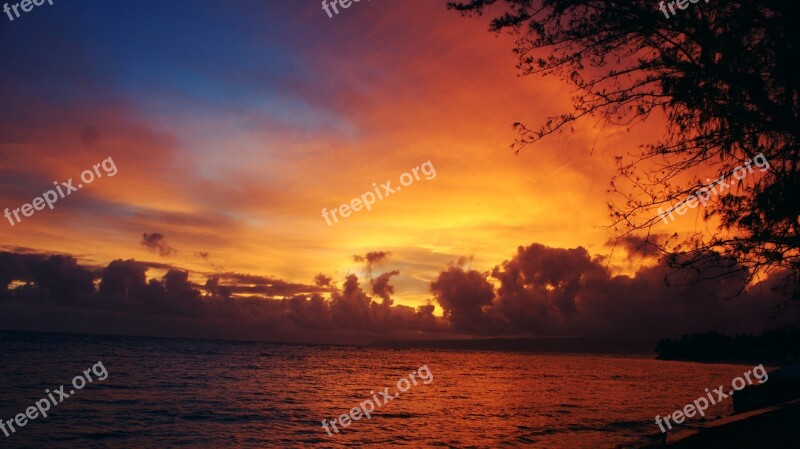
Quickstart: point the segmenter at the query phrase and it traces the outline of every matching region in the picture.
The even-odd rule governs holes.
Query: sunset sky
[[[190,270],[190,278],[201,285],[214,272],[264,276],[310,286],[318,273],[330,276],[339,288],[350,272],[366,280],[365,265],[352,256],[381,251],[391,253],[375,273],[399,271],[392,279],[394,303],[415,307],[433,300],[430,284],[451,265],[486,272],[515,256],[518,247],[539,243],[549,248],[585,248],[592,257],[611,255],[607,190],[614,171],[614,158],[664,135],[659,117],[630,130],[590,120],[514,155],[512,122],[540,125],[549,116],[572,110],[571,91],[564,81],[517,76],[512,36],[489,34],[486,17],[469,19],[446,9],[444,1],[361,1],[329,19],[317,1],[244,1],[233,4],[206,1],[70,2],[55,0],[13,20],[0,19],[0,46],[4,61],[0,70],[0,207],[14,209],[43,194],[56,181],[77,180],[82,171],[112,156],[119,173],[103,177],[12,227],[4,218],[0,238],[4,250],[70,254],[82,265],[101,268],[116,259],[135,259]],[[389,180],[396,187],[400,175],[428,161],[436,168],[436,178],[419,181],[330,227],[320,215]],[[632,275],[655,260],[632,260],[623,248],[616,248],[613,259],[603,261],[613,275]],[[655,226],[654,233],[698,228],[699,208],[677,224]],[[163,235],[161,251],[141,244],[143,233]],[[160,277],[165,271],[154,269],[147,277]]]

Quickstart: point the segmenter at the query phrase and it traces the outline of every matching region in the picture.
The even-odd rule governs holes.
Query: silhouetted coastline
[[[657,344],[655,349],[658,354],[657,358],[661,360],[675,360],[712,363],[762,363],[779,365],[796,361],[800,344],[800,331],[779,331],[771,330],[758,335],[737,335],[733,337],[712,331],[685,335],[678,340],[668,338],[660,340]]]

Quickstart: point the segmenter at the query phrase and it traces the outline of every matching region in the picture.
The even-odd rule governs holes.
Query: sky
[[[716,297],[730,285],[712,285],[688,294],[660,286],[666,269],[657,259],[638,253],[632,238],[614,245],[607,205],[615,156],[632,152],[665,132],[664,120],[657,116],[633,129],[585,121],[515,155],[513,122],[537,124],[572,107],[571,87],[557,78],[520,77],[515,68],[514,36],[487,32],[488,18],[466,18],[446,9],[444,1],[360,1],[330,18],[316,1],[57,1],[14,18],[0,17],[0,209],[13,211],[72,177],[76,187],[83,171],[101,163],[92,182],[19,221],[6,217],[0,224],[0,250],[25,269],[6,269],[11,288],[31,283],[49,255],[70,257],[88,272],[97,291],[112,260],[137,261],[126,269],[165,283],[164,302],[183,287],[201,292],[172,315],[182,317],[198,301],[255,300],[262,313],[207,309],[225,316],[226,325],[189,325],[177,334],[314,341],[360,341],[392,336],[397,327],[408,330],[402,336],[494,336],[510,329],[516,335],[606,335],[643,313],[657,323],[670,313],[682,313],[677,326],[653,327],[642,321],[640,335],[671,334],[711,327],[756,330],[762,325],[734,326],[730,318],[765,312],[765,302],[752,299],[728,306]],[[155,313],[146,302],[107,329],[107,308],[91,301],[70,304],[70,325],[42,316],[59,301],[7,305],[5,327],[166,334],[177,328],[166,311],[144,326],[142,316]],[[389,182],[396,188],[402,175],[420,166],[421,177],[365,209],[331,221],[322,215]],[[699,209],[668,225],[658,224],[653,232],[666,234],[703,227]],[[162,278],[172,269],[185,272],[187,279]],[[687,308],[663,305],[680,294]],[[238,319],[252,324],[253,330],[237,334]],[[213,298],[219,285],[227,287],[226,300]],[[751,296],[768,297],[766,285]],[[121,296],[137,296],[123,288]]]

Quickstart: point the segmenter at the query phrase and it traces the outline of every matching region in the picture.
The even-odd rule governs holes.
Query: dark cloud
[[[364,256],[356,255],[352,256],[355,262],[364,263],[366,264],[366,272],[370,278],[374,267],[381,265],[388,257],[392,253],[384,251],[375,251],[373,252],[369,252]]]
[[[651,350],[657,339],[713,329],[730,334],[758,332],[773,325],[768,316],[779,301],[773,290],[775,279],[755,285],[747,293],[729,302],[721,299],[735,293],[741,280],[714,275],[723,268],[708,267],[702,274],[711,279],[694,285],[696,273],[670,271],[663,260],[632,275],[615,275],[584,248],[561,249],[535,244],[519,248],[514,256],[487,273],[451,265],[430,284],[431,293],[444,310],[444,318],[434,317],[435,306],[431,303],[415,308],[394,304],[395,287],[390,282],[400,272],[391,270],[369,280],[367,292],[356,274],[347,275],[338,289],[328,276],[318,275],[313,285],[294,283],[271,277],[228,272],[205,275],[158,263],[119,259],[93,271],[81,266],[74,257],[58,254],[0,252],[0,329],[117,333],[214,338],[242,338],[287,341],[362,343],[374,340],[436,338],[460,336],[529,336],[555,338],[579,338],[589,342],[611,341],[638,350]],[[165,274],[160,277],[148,276],[155,267]]]
[[[246,294],[250,295],[257,294],[263,295],[269,297],[285,297],[303,294],[308,294],[329,291],[331,287],[323,287],[316,285],[310,285],[297,283],[293,283],[270,277],[228,272],[223,273],[215,273],[214,277],[218,279],[219,285],[225,286],[232,294]]]
[[[494,312],[519,324],[521,329],[528,329],[528,325],[534,323],[546,323],[548,327],[559,328],[578,312],[577,307],[581,290],[586,280],[604,276],[607,271],[599,264],[592,261],[587,251],[581,247],[573,249],[547,248],[539,244],[534,244],[527,248],[518,248],[517,256],[497,267],[492,271],[492,276],[501,282],[497,294],[497,299],[492,308]]]
[[[351,274],[346,277],[343,287],[343,291],[338,291],[333,293],[331,298],[331,310],[332,318],[344,327],[352,327],[358,323],[370,323],[370,307],[372,302],[370,297],[361,288],[356,275]]]
[[[177,268],[173,265],[164,263],[148,261],[137,261],[137,263],[147,268],[152,268],[166,270]]]
[[[464,268],[465,266],[469,270],[471,267],[472,261],[474,260],[474,256],[467,257],[465,256],[461,256],[455,263],[451,263],[450,266],[454,266]]]
[[[156,252],[163,257],[164,256],[169,256],[177,251],[165,242],[165,237],[163,234],[155,233],[150,234],[148,233],[143,233],[142,239],[139,243],[150,250]]]
[[[195,255],[207,263],[214,271],[219,272],[223,271],[224,267],[220,265],[215,264],[211,259],[210,253],[206,252],[199,252]]]
[[[17,281],[34,284],[39,288],[41,293],[61,300],[70,301],[94,292],[93,274],[88,270],[79,266],[75,258],[58,254],[49,256],[33,253],[19,254],[3,252],[0,255],[0,294],[6,297],[9,293],[8,286],[13,281]]]
[[[396,270],[384,273],[377,278],[371,281],[373,293],[383,299],[383,304],[392,305],[391,295],[395,293],[394,288],[391,284],[389,284],[391,277],[400,274],[400,272]]]
[[[218,296],[223,299],[229,299],[233,293],[229,287],[220,284],[219,280],[219,276],[213,276],[208,278],[204,287],[207,292],[212,295]]]
[[[17,254],[30,254],[47,255],[51,255],[48,253],[44,253],[32,248],[22,247],[11,245],[0,245],[0,249],[7,252]]]
[[[141,298],[144,293],[146,282],[146,272],[148,268],[145,264],[140,263],[133,260],[114,260],[103,270],[99,289],[100,293],[106,296],[113,296],[120,295]]]
[[[486,329],[489,323],[489,318],[484,312],[484,307],[490,305],[494,296],[493,286],[489,283],[484,275],[474,270],[466,271],[459,267],[450,267],[449,269],[441,273],[435,281],[431,282],[430,289],[443,309],[445,317],[456,330],[469,332],[478,331]]]
[[[369,252],[364,256],[354,255],[353,257],[356,262],[366,262],[371,265],[379,263],[386,259],[391,253],[383,251],[377,251],[373,252]]]
[[[662,260],[658,265],[640,269],[634,276],[614,275],[582,247],[572,249],[548,248],[538,243],[525,247],[520,247],[514,257],[498,266],[489,275],[453,267],[441,273],[431,285],[431,291],[442,306],[451,325],[456,331],[496,335],[563,336],[580,336],[620,341],[626,339],[640,342],[642,347],[650,347],[659,338],[712,329],[729,333],[747,333],[758,332],[775,324],[769,321],[770,312],[779,300],[770,291],[769,282],[756,285],[747,294],[730,301],[721,299],[734,295],[742,279],[715,276],[716,270],[722,273],[722,269],[709,266],[703,272],[708,281],[695,283],[695,274],[671,271]],[[678,283],[692,288],[677,288]],[[490,281],[497,283],[496,290]]]
[[[291,298],[286,301],[289,309],[289,319],[301,328],[316,329],[330,329],[333,325],[329,304],[322,296],[315,294],[310,297],[300,296],[296,296]]]
[[[0,327],[5,329],[116,333],[213,338],[243,338],[288,341],[363,343],[378,339],[412,338],[421,335],[435,336],[447,329],[433,314],[433,304],[420,307],[392,306],[393,287],[389,281],[397,272],[384,273],[373,284],[374,298],[363,290],[356,275],[348,275],[339,291],[327,276],[316,276],[322,286],[293,283],[271,277],[232,273],[215,273],[206,277],[201,284],[194,282],[189,272],[168,265],[130,260],[114,260],[94,273],[79,266],[75,258],[29,251],[26,255],[0,251]],[[148,278],[148,273],[154,266],[167,272],[161,278]],[[99,280],[97,290],[92,282],[94,274]]]
[[[13,253],[12,252],[0,252],[0,292],[5,292],[12,281],[29,282],[33,282],[33,276],[30,268],[35,262],[43,260],[45,256],[33,253]]]
[[[322,287],[332,286],[331,285],[333,279],[321,273],[317,275],[316,275],[314,279],[315,285]]]

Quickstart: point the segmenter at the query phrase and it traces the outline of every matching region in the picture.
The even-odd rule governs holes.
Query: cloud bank
[[[208,338],[241,338],[278,341],[345,343],[364,343],[376,340],[499,337],[583,338],[609,342],[643,350],[652,349],[657,339],[710,330],[732,333],[752,333],[776,326],[769,314],[779,302],[769,280],[753,286],[748,292],[730,301],[721,299],[735,293],[738,280],[723,276],[684,288],[667,285],[664,278],[676,278],[663,262],[640,270],[632,276],[613,275],[600,257],[592,257],[585,248],[552,248],[537,244],[518,248],[515,255],[486,272],[451,265],[430,282],[431,303],[415,308],[394,304],[395,289],[390,280],[401,272],[391,269],[372,278],[371,271],[378,262],[386,262],[387,252],[375,252],[360,258],[369,274],[368,289],[356,274],[347,274],[340,282],[322,273],[307,285],[271,277],[229,272],[193,273],[165,264],[117,259],[102,267],[83,267],[73,255],[47,254],[26,250],[0,252],[0,327],[7,329],[96,332]],[[443,310],[443,316],[435,316],[436,304]],[[154,277],[153,270],[165,273]]]

